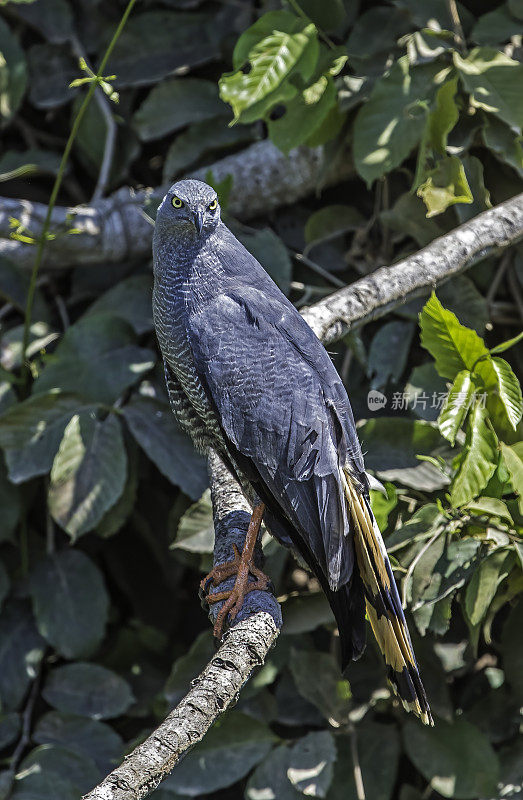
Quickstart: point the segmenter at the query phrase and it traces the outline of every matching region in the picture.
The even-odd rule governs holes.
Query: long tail
[[[356,487],[348,470],[344,470],[343,478],[344,488],[354,526],[355,549],[359,571],[364,585],[367,615],[386,664],[389,681],[404,707],[418,716],[426,725],[434,725],[425,691],[422,683],[395,581],[382,537],[367,500]]]

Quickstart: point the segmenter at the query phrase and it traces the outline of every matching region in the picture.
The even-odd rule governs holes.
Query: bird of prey
[[[329,356],[309,326],[260,265],[221,220],[216,191],[201,181],[181,180],[171,187],[158,209],[153,242],[154,268],[153,314],[172,408],[179,422],[202,452],[214,449],[241,483],[254,508],[243,552],[233,551],[231,561],[214,569],[202,583],[218,586],[225,577],[237,576],[232,591],[210,595],[207,600],[225,599],[214,630],[218,637],[227,616],[235,617],[247,591],[265,586],[268,580],[253,563],[253,552],[262,517],[269,532],[300,555],[318,579],[329,600],[339,628],[342,668],[361,655],[365,645],[365,610],[385,661],[389,680],[404,706],[430,725],[432,720],[387,552],[369,502],[369,485],[347,393]]]

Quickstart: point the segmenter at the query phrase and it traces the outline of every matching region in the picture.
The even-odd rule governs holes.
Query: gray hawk
[[[369,502],[368,481],[347,392],[329,356],[306,322],[261,266],[222,222],[217,194],[209,185],[195,180],[181,180],[171,187],[158,209],[153,242],[154,268],[153,313],[171,404],[176,417],[201,451],[215,450],[236,477],[250,499],[257,498],[242,554],[236,548],[230,562],[214,568],[206,580],[217,585],[226,577],[236,576],[233,590],[209,596],[209,601],[224,600],[214,631],[219,636],[227,616],[235,617],[247,591],[265,586],[268,580],[253,563],[253,552],[262,518],[271,534],[298,553],[318,579],[329,600],[339,628],[342,668],[361,655],[365,645],[365,611],[385,660],[389,679],[404,706],[430,725],[432,720],[388,556]]]

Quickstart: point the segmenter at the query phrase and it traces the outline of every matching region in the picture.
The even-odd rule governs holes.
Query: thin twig
[[[356,793],[358,800],[366,800],[365,792],[361,768],[359,758],[357,736],[355,725],[351,725],[349,728],[349,732],[351,751],[353,766],[353,774],[356,791]]]
[[[436,540],[443,533],[444,529],[442,528],[437,531],[426,543],[417,554],[409,566],[404,578],[402,592],[402,606],[405,610],[407,606],[406,596],[409,582],[415,568],[425,553]]]
[[[103,157],[99,172],[97,183],[90,202],[95,202],[104,196],[106,191],[113,162],[117,133],[117,126],[112,111],[111,105],[105,94],[100,87],[96,87],[94,96],[106,123],[106,133]],[[77,58],[83,58],[86,64],[90,67],[90,65],[84,50],[78,38],[74,35],[71,40],[71,46]]]
[[[11,758],[7,774],[7,779],[10,783],[14,778],[18,765],[23,755],[24,751],[29,744],[33,711],[39,693],[42,671],[43,656],[39,666],[31,687],[23,714],[21,735],[16,747]]]
[[[457,7],[456,0],[447,0],[447,6],[452,22],[454,30],[454,38],[457,45],[464,55],[466,52],[466,46],[464,34],[462,26]]]
[[[520,287],[518,278],[513,264],[510,265],[508,272],[508,282],[512,295],[514,299],[519,312],[520,317],[523,321],[523,298]]]
[[[22,345],[22,364],[20,380],[23,394],[27,393],[30,376],[30,371],[26,356],[29,343],[30,330],[37,278],[42,261],[49,231],[53,212],[64,175],[70,153],[84,115],[97,86],[96,80],[92,80],[89,85],[83,101],[75,117],[61,160],[51,193],[41,233],[39,237],[30,280],[26,304]],[[111,54],[132,10],[136,0],[129,0],[126,8],[101,61],[96,77],[101,78]]]
[[[320,265],[302,253],[293,252],[293,255],[296,261],[305,265],[311,269],[333,285],[341,288],[347,286],[344,282],[332,274]]]
[[[486,300],[487,306],[489,309],[494,300],[499,287],[512,258],[512,253],[506,253],[500,260],[498,267],[486,295]]]

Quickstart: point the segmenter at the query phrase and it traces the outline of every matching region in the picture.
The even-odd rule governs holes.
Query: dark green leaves
[[[326,719],[332,719],[338,725],[342,724],[347,721],[348,714],[352,706],[350,684],[342,678],[338,665],[332,655],[315,651],[295,650],[292,654],[290,664],[292,674],[299,692],[304,698],[317,707]],[[317,679],[321,674],[321,681]]]
[[[398,166],[408,155],[421,139],[425,126],[429,102],[436,88],[434,79],[440,67],[434,64],[426,64],[413,68],[409,66],[408,56],[404,56],[395,63],[389,73],[377,81],[368,102],[358,112],[354,125],[354,136],[353,151],[356,169],[369,186],[375,180]]]
[[[124,446],[120,421],[112,414],[102,421],[90,413],[74,414],[66,428],[58,452],[53,462],[49,492],[49,509],[55,520],[75,539],[95,527],[101,520],[106,512],[116,503],[123,491],[127,472],[127,459]]]
[[[473,49],[466,58],[462,58],[458,53],[454,53],[454,62],[460,74],[460,78],[470,95],[470,100],[473,105],[497,116],[515,130],[521,129],[523,125],[523,98],[520,91],[521,82],[523,78],[523,65],[512,59],[503,53],[488,47]]]
[[[109,719],[123,714],[133,702],[133,695],[127,682],[110,670],[97,664],[78,662],[55,668],[48,676],[43,691],[43,695],[47,702],[57,710],[95,719]]]
[[[34,383],[33,394],[39,394],[54,388],[77,393],[88,399],[105,403],[112,403],[129,387],[138,381],[140,377],[153,366],[155,359],[152,351],[136,346],[132,329],[121,318],[108,314],[95,314],[81,319],[68,329],[53,355],[48,358],[45,368]]]
[[[463,800],[480,796],[494,796],[496,792],[499,767],[497,757],[490,745],[477,728],[462,719],[458,719],[452,724],[439,720],[434,728],[427,728],[409,720],[404,726],[404,744],[410,758],[435,790],[445,797]]]
[[[318,57],[318,44],[315,26],[287,11],[266,13],[240,37],[235,48],[233,61],[236,72],[221,77],[220,84],[220,94],[223,100],[231,104],[236,121],[250,122],[262,116],[277,103],[287,102],[296,96],[296,89],[290,79],[298,75],[305,81],[311,77]],[[248,61],[251,69],[244,73],[241,68]]]
[[[161,472],[193,499],[200,497],[208,483],[207,469],[205,459],[195,451],[191,441],[178,425],[169,406],[151,398],[135,396],[123,409],[124,416],[134,437]]]
[[[37,630],[28,605],[18,600],[13,600],[3,608],[0,618],[0,641],[2,645],[0,649],[0,700],[4,709],[16,709],[20,704],[31,681],[35,678],[37,669],[43,654],[44,641]]]
[[[176,793],[192,797],[213,792],[231,785],[244,776],[267,755],[275,739],[268,727],[252,718],[238,712],[230,712],[213,726],[202,742],[196,745],[167,779],[164,784],[166,788]]]
[[[91,560],[80,551],[70,550],[62,550],[40,562],[31,577],[31,591],[37,627],[42,635],[60,654],[69,659],[83,657],[92,653],[98,647],[104,634],[107,618],[109,601],[101,573]]]
[[[143,141],[147,141],[160,138],[189,124],[203,120],[207,120],[221,114],[226,110],[219,99],[216,85],[212,82],[194,78],[175,78],[159,84],[153,89],[134,115],[134,127]]]
[[[17,111],[25,92],[27,76],[27,70],[25,57],[16,37],[5,22],[0,18],[0,120],[2,124],[7,123]]]

